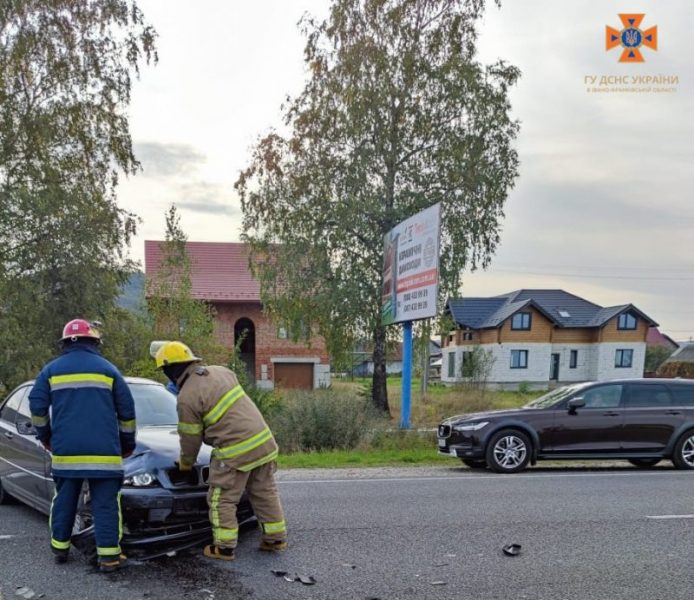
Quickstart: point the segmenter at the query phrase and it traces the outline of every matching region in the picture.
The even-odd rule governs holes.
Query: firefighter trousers
[[[98,555],[105,558],[120,555],[120,540],[122,533],[120,502],[120,490],[122,483],[122,478],[107,477],[109,478],[88,478],[97,550]],[[55,495],[52,502],[50,516],[51,546],[55,551],[68,550],[84,480],[80,478],[54,477],[55,485]]]
[[[210,486],[208,496],[209,516],[213,531],[214,545],[226,548],[236,548],[238,536],[237,506],[245,489],[245,491],[262,528],[262,539],[269,541],[285,541],[287,536],[286,524],[274,476],[277,464],[273,461],[246,472],[226,466],[223,461],[213,459],[210,468]]]

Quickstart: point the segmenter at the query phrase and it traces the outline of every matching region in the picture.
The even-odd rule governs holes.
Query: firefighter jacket
[[[277,458],[278,447],[272,434],[259,410],[240,385],[234,373],[223,366],[202,366],[193,362],[178,379],[179,392],[177,405],[179,419],[178,428],[181,444],[180,464],[182,469],[190,468],[195,463],[202,441],[213,447],[212,458],[223,462],[227,467],[246,472]]]
[[[133,397],[124,379],[116,367],[100,355],[95,347],[82,343],[76,343],[67,347],[61,356],[47,364],[39,374],[29,396],[32,421],[40,441],[52,447],[52,474],[58,477],[81,478],[119,477],[123,475],[122,455],[131,453],[135,446],[135,411]]]

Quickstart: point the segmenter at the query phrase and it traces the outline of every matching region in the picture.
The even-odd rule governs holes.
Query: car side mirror
[[[576,414],[577,409],[585,406],[585,401],[583,397],[576,397],[569,400],[567,404],[569,414]]]
[[[16,425],[17,432],[22,435],[35,435],[36,431],[30,421],[18,421]]]

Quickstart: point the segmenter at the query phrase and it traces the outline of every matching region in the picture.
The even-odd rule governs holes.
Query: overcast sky
[[[694,337],[694,91],[691,74],[694,63],[694,4],[691,0],[611,1],[505,0],[500,10],[490,1],[481,29],[480,58],[486,62],[503,58],[520,67],[524,76],[512,93],[513,115],[523,123],[517,145],[521,161],[520,176],[508,200],[501,245],[488,271],[465,276],[464,296],[496,295],[520,288],[562,288],[601,305],[632,303],[661,324],[661,329],[679,341]],[[139,0],[142,9],[159,32],[159,65],[144,69],[132,96],[131,121],[136,153],[145,170],[121,184],[118,202],[144,219],[132,248],[132,257],[142,261],[144,240],[164,237],[164,211],[173,201],[179,206],[184,229],[192,241],[238,241],[240,230],[240,205],[232,187],[239,170],[246,165],[253,140],[279,122],[281,104],[287,94],[297,94],[304,80],[303,39],[296,25],[304,11],[319,16],[327,15],[328,0]],[[605,52],[605,25],[622,30],[619,13],[645,13],[642,29],[658,25],[658,50],[642,49],[645,63],[619,64],[620,48]],[[586,76],[679,76],[675,93],[587,93]]]

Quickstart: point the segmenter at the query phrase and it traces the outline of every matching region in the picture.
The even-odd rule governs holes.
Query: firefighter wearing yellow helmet
[[[204,556],[224,560],[233,560],[238,537],[237,505],[245,489],[262,528],[260,549],[266,551],[281,551],[287,548],[287,533],[285,520],[274,476],[278,447],[270,430],[258,409],[241,387],[235,374],[224,366],[204,366],[187,345],[177,341],[169,341],[158,345],[154,350],[156,364],[178,388],[178,430],[181,447],[179,467],[183,471],[192,469],[203,441],[213,447],[210,469],[208,501],[210,519],[213,531],[213,544],[204,548]]]

